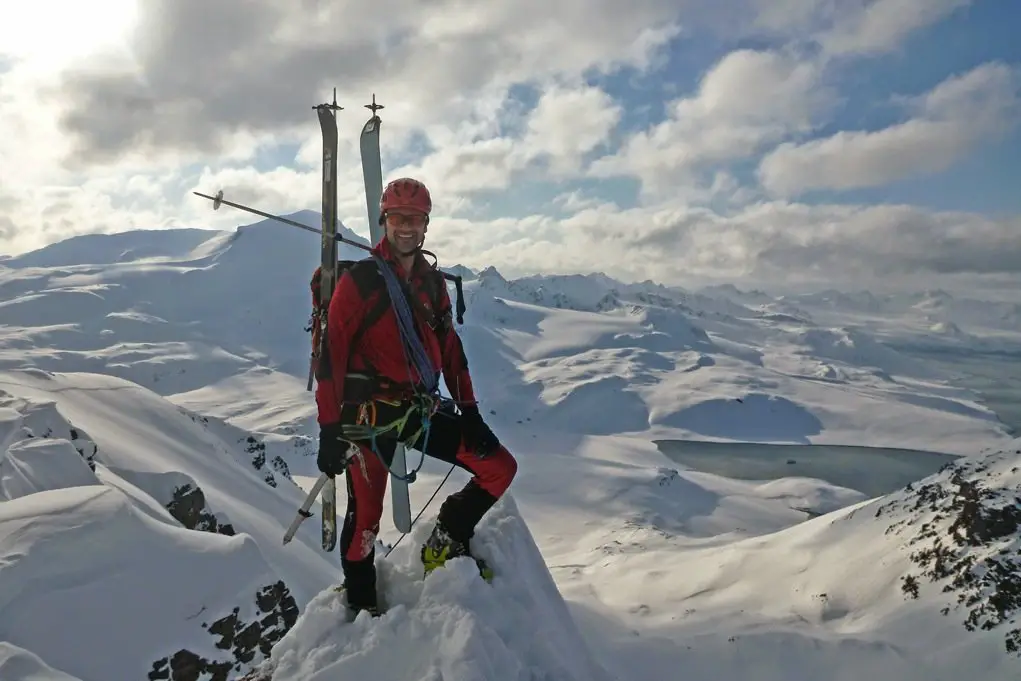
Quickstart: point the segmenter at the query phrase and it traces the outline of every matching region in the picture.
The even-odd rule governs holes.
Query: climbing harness
[[[453,401],[439,397],[434,397],[421,393],[417,393],[408,400],[387,400],[378,398],[361,403],[358,408],[356,423],[342,426],[344,437],[353,441],[368,441],[371,449],[380,459],[384,467],[388,466],[379,449],[377,439],[384,434],[393,433],[395,437],[406,442],[416,442],[424,435],[423,443],[420,449],[421,454],[418,464],[404,476],[390,472],[396,478],[410,483],[414,483],[424,463],[432,416],[447,404],[453,404]],[[400,414],[383,424],[378,423],[379,410],[389,408],[396,410],[404,409]],[[417,427],[408,434],[404,434],[410,423],[414,424],[417,417]]]

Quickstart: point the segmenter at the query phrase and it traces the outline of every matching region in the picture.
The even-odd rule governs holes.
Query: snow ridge
[[[457,558],[424,579],[418,551],[431,529],[431,523],[423,522],[386,559],[377,552],[380,597],[387,611],[375,620],[363,611],[354,621],[344,624],[344,596],[341,588],[326,589],[311,601],[294,627],[275,647],[269,661],[244,679],[250,681],[322,681],[351,678],[433,681],[452,679],[463,681],[616,681],[616,677],[604,668],[585,642],[510,494],[504,496],[483,520],[473,541],[473,552],[492,565],[497,573],[491,585],[484,582],[471,558]]]

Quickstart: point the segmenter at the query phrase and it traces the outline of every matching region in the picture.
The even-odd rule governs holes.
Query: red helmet
[[[391,181],[383,190],[380,201],[380,220],[389,211],[399,209],[406,209],[418,211],[429,215],[432,207],[430,192],[424,184],[416,179],[404,177]]]

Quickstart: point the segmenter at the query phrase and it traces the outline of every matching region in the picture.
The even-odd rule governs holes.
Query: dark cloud
[[[600,62],[624,59],[646,29],[676,19],[678,4],[669,0],[638,0],[627,8],[608,0],[566,0],[554,8],[538,0],[503,0],[487,3],[440,0],[427,3],[394,0],[366,3],[355,0],[281,3],[268,0],[149,0],[139,5],[140,21],[133,43],[136,62],[118,70],[91,64],[66,73],[60,86],[50,93],[54,102],[66,105],[59,122],[79,143],[75,159],[82,163],[113,162],[130,151],[163,149],[216,154],[232,133],[274,131],[294,125],[310,126],[312,105],[326,99],[336,85],[340,105],[363,113],[350,115],[352,130],[358,130],[366,112],[361,108],[375,91],[389,108],[391,118],[404,116],[421,125],[465,110],[487,85],[503,85],[561,71],[578,74]]]
[[[812,217],[810,223],[798,218],[783,226],[782,211],[766,227],[753,221],[746,223],[746,247],[756,254],[756,268],[775,277],[785,272],[793,276],[825,274],[846,280],[972,274],[1021,274],[1021,218],[996,220],[974,214],[936,213],[913,207],[875,206],[859,209],[847,207],[802,207],[796,211],[801,214],[807,208]]]

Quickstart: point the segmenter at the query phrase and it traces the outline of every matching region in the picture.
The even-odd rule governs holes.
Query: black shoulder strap
[[[451,274],[440,269],[438,265],[438,259],[435,254],[425,249],[421,249],[422,257],[429,256],[434,260],[431,266],[434,273],[438,274],[442,280],[454,281],[456,293],[456,316],[458,324],[464,324],[463,316],[466,310],[463,294],[463,285],[462,276]],[[436,295],[434,301],[434,307],[438,308],[439,304],[439,288],[435,289]],[[440,287],[446,287],[445,281],[438,281]]]
[[[362,298],[367,300],[378,291],[379,295],[376,299],[375,303],[365,315],[352,337],[350,342],[352,347],[356,345],[366,330],[376,323],[386,311],[390,304],[383,278],[379,271],[375,261],[371,257],[355,262],[350,266],[350,271],[360,294]]]
[[[382,283],[382,278],[374,262],[370,257],[365,259],[356,261],[339,261],[338,266],[338,273],[348,269],[362,298],[366,298]]]
[[[390,306],[390,301],[387,291],[383,288],[380,293],[373,306],[366,314],[352,336],[350,343],[352,347],[357,345],[365,331],[377,322],[385,313]]]
[[[372,257],[357,261],[339,261],[338,266],[338,276],[345,270],[349,271],[362,298],[369,299],[373,294],[378,292],[375,302],[366,314],[352,336],[350,343],[351,347],[355,347],[367,329],[376,323],[391,306],[391,300],[382,275],[379,271],[377,263]],[[431,312],[424,310],[422,304],[401,281],[400,285],[406,299],[412,308],[426,315],[427,323],[439,333],[444,335],[448,328],[440,313],[442,302],[441,289],[446,287],[444,274],[439,269],[432,269],[424,278],[432,308]],[[458,320],[461,324],[462,311],[459,303]]]

